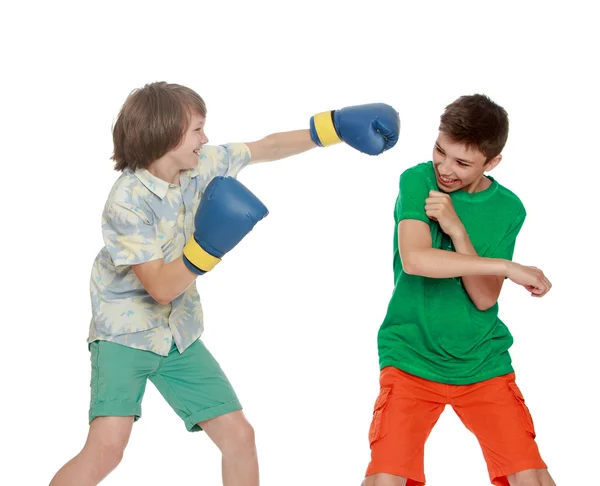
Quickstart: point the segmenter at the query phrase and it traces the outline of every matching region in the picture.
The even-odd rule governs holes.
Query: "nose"
[[[452,172],[451,164],[447,157],[445,155],[441,157],[440,162],[438,166],[438,172],[443,176],[449,176]]]

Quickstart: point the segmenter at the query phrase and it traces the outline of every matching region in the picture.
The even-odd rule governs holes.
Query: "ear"
[[[484,164],[484,171],[487,172],[492,170],[500,163],[502,159],[502,155],[500,154]]]

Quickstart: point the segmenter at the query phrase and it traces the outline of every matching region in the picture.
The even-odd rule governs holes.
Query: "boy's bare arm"
[[[467,275],[462,277],[463,284],[473,304],[480,310],[484,311],[494,306],[498,300],[505,278],[503,275]],[[452,237],[456,252],[465,255],[478,256],[467,233],[463,230],[462,232]]]
[[[404,271],[409,274],[418,275],[431,278],[447,278],[484,275],[503,277],[507,277],[516,283],[523,286],[535,296],[541,297],[547,293],[552,286],[541,270],[534,267],[529,267],[507,260],[482,257],[443,250],[433,249],[429,225],[421,221],[407,219],[401,221],[398,226],[398,238],[400,255],[402,260]]]
[[[305,152],[318,146],[311,140],[310,129],[276,133],[269,135],[258,141],[246,143],[251,153],[251,160],[250,164],[278,160]]]
[[[438,191],[430,191],[429,196],[425,202],[425,209],[428,217],[438,222],[443,231],[452,238],[456,253],[474,256],[478,256],[465,228],[455,210],[449,195]],[[499,297],[505,277],[510,275],[481,274],[477,275],[466,275],[462,276],[463,283],[470,298],[476,307],[480,310],[486,310],[495,305]],[[540,273],[541,289],[537,284],[529,283],[523,285],[535,296],[543,296],[549,289],[550,283],[539,270],[535,269]],[[517,267],[508,265],[508,270]]]
[[[429,196],[424,203],[427,216],[439,223],[443,231],[451,237],[457,253],[472,256],[478,256],[465,228],[455,210],[449,195],[438,191],[430,191]],[[465,289],[474,305],[480,310],[484,311],[495,305],[499,297],[504,280],[504,275],[476,274],[478,275],[461,275]]]
[[[411,274],[432,278],[445,278],[462,277],[472,275],[490,275],[505,276],[508,272],[508,261],[497,259],[482,258],[477,256],[460,254],[444,250],[433,249],[429,225],[419,220],[406,219],[400,222],[398,226],[398,237],[400,254],[405,272]]]
[[[198,275],[189,270],[183,261],[182,256],[167,264],[165,264],[163,259],[155,260],[145,263],[133,265],[132,269],[148,293],[160,304],[167,304],[183,293],[194,282]]]
[[[318,146],[325,147],[343,142],[349,146],[363,153],[371,155],[378,155],[394,147],[398,140],[400,125],[399,116],[395,109],[389,105],[381,103],[367,104],[347,107],[337,110],[328,111],[316,114],[310,119],[310,129],[281,132],[269,135],[258,141],[246,143],[251,153],[251,163],[279,160],[291,156],[296,155]]]

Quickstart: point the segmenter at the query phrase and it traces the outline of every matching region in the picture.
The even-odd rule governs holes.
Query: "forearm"
[[[258,141],[247,144],[250,149],[252,157],[252,162],[263,162],[279,160],[305,152],[317,146],[311,138],[309,129],[305,130],[298,130],[271,134]]]
[[[168,304],[188,289],[198,276],[187,268],[183,261],[182,256],[169,263],[157,262],[155,270],[145,278],[145,287],[149,294],[160,304]]]
[[[503,276],[495,275],[462,275],[462,282],[471,300],[479,310],[486,310],[493,306],[497,301],[502,285]],[[465,230],[458,235],[452,237],[453,244],[456,252],[461,254],[473,256],[479,256]]]
[[[417,275],[432,278],[445,278],[464,277],[482,275],[506,276],[508,271],[508,261],[499,259],[489,258],[485,258],[474,255],[458,253],[444,250],[429,248],[423,248],[421,249],[408,251],[402,254],[402,259],[404,271],[409,274]]]

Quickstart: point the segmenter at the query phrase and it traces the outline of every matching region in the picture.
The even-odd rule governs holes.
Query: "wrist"
[[[463,242],[469,241],[469,238],[465,228],[464,225],[460,224],[455,229],[454,227],[452,231],[449,235],[453,241],[455,245],[459,244]]]
[[[500,262],[502,266],[502,273],[499,275],[509,278],[509,274],[510,274],[514,266],[514,265],[513,261],[501,259]]]
[[[188,268],[190,270],[198,275],[201,275],[213,269],[221,260],[220,258],[216,257],[209,253],[200,246],[193,236],[188,241],[183,250],[183,261]]]
[[[315,114],[310,121],[310,132],[312,140],[318,145],[322,147],[326,147],[332,145],[342,142],[335,125],[334,116],[336,110]]]

